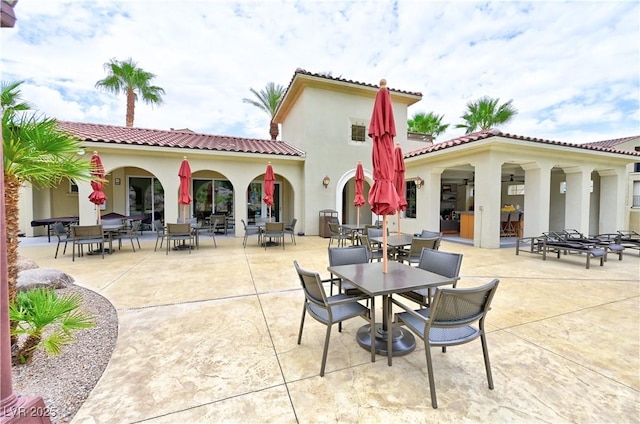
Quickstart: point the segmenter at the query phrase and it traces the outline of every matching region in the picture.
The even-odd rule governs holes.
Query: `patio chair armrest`
[[[371,296],[366,295],[362,294],[364,295],[354,296],[348,296],[344,295],[345,297],[340,299],[332,300],[328,300],[326,304],[330,306],[334,306],[353,303],[358,301],[371,299]]]
[[[429,318],[427,318],[422,315],[421,315],[414,311],[414,309],[409,307],[406,305],[398,301],[392,297],[390,297],[390,300],[392,304],[394,304],[404,310],[402,311],[407,313],[413,317],[425,323],[429,321]],[[424,309],[430,309],[428,308],[421,308]]]

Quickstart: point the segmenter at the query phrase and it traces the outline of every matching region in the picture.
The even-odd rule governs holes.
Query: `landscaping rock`
[[[18,272],[26,270],[39,268],[38,264],[33,260],[33,259],[21,256],[18,256]]]
[[[60,289],[66,287],[74,282],[73,278],[67,274],[59,270],[44,268],[45,269],[37,268],[35,269],[29,269],[19,272],[18,276],[17,287],[18,292],[41,287]]]

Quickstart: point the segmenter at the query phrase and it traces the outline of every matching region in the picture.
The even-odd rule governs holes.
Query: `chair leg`
[[[56,247],[55,256],[54,254],[54,259],[57,259],[58,250],[60,245],[60,243],[59,241]]]
[[[487,344],[485,334],[483,330],[481,336],[481,341],[484,359],[487,376],[489,389],[493,390],[494,388],[490,363]]]
[[[437,409],[437,404],[435,384],[434,380],[432,362],[431,354],[430,350],[430,346],[428,342],[425,342],[425,352],[427,365],[427,369],[431,396],[432,406],[435,409]]]
[[[298,338],[297,343],[298,345],[301,344],[301,340],[306,311],[306,300],[303,305],[303,309],[302,314],[300,325]]]
[[[323,353],[320,375],[322,377],[323,377],[325,372],[326,358],[327,358],[329,341],[330,340],[331,328],[332,327],[331,323],[327,323],[327,328],[324,346]]]

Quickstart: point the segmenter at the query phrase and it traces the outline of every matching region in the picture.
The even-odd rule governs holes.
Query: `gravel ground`
[[[12,370],[13,388],[15,394],[24,395],[41,396],[50,413],[52,423],[69,423],[97,383],[109,362],[117,340],[118,328],[117,314],[111,303],[99,294],[71,283],[67,288],[57,290],[60,295],[79,292],[83,297],[82,308],[93,315],[97,326],[75,332],[76,340],[64,347],[62,353],[56,356],[48,356],[41,350],[35,353],[32,362],[28,365],[14,366]]]

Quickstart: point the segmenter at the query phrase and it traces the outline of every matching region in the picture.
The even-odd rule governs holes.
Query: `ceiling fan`
[[[514,174],[510,174],[509,177],[509,178],[501,180],[503,181],[501,182],[506,182],[523,183],[524,181],[524,177],[515,176]]]

